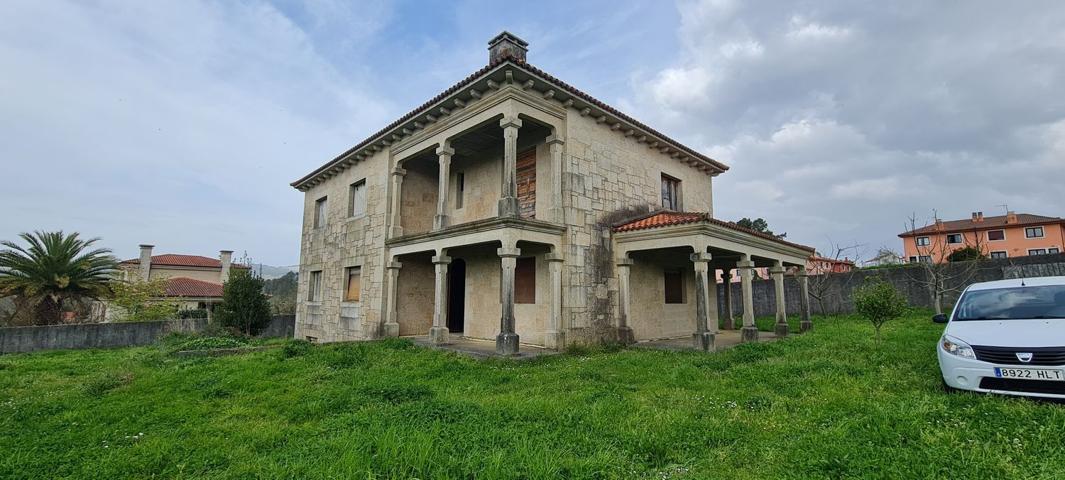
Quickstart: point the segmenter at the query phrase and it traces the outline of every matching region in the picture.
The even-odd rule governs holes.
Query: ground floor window
[[[1028,251],[1028,255],[1043,255],[1047,254],[1047,249],[1043,249],[1042,248],[1038,249],[1029,249]]]
[[[516,263],[514,293],[515,291],[515,303],[522,304],[535,304],[536,280],[536,266],[535,257],[529,257],[527,258],[518,258]]]
[[[679,270],[664,270],[664,293],[665,303],[670,304],[680,304],[684,303],[683,273]]]
[[[1005,251],[993,251],[991,252],[990,253],[990,258],[995,259],[1000,259],[1007,258],[1009,254]]]
[[[360,302],[361,280],[361,267],[348,267],[346,270],[346,287],[344,301],[347,302]]]
[[[920,262],[927,263],[931,263],[932,259],[931,260],[931,256],[926,255],[922,255],[918,257],[918,261]]]
[[[1049,248],[1048,250],[1048,254],[1056,254],[1060,253],[1060,252],[1059,248]]]
[[[314,302],[321,301],[321,279],[322,271],[310,271],[307,300]]]

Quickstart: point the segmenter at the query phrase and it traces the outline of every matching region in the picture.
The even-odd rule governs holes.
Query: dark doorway
[[[451,333],[460,333],[464,331],[465,296],[466,262],[461,259],[454,259],[449,267],[448,284],[448,304],[447,327]]]

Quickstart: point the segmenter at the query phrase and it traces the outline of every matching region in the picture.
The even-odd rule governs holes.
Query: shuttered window
[[[515,303],[522,304],[534,304],[536,299],[536,264],[534,256],[526,258],[518,258],[516,263],[515,274]]]

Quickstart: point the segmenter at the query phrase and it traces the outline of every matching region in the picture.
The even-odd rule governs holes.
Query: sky
[[[836,246],[861,246],[845,254],[870,258],[883,246],[901,252],[899,234],[914,216],[920,227],[934,218],[961,219],[976,211],[998,216],[1009,210],[1065,217],[1065,2],[790,1],[688,0],[676,2],[551,2],[425,1],[113,1],[6,0],[0,6],[0,239],[15,239],[19,232],[60,229],[98,238],[121,258],[136,258],[139,243],[156,244],[156,252],[213,255],[227,248],[269,265],[297,264],[303,196],[291,183],[487,63],[486,41],[505,28],[530,42],[529,62],[732,168],[714,180],[715,218],[765,217],[773,231],[832,255]]]

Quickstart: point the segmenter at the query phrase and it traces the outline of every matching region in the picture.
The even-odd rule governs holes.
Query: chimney
[[[489,63],[494,64],[508,58],[523,63],[526,61],[528,43],[507,31],[504,31],[489,41]]]
[[[221,266],[220,280],[223,284],[227,282],[229,278],[230,272],[231,263],[231,259],[233,251],[227,250],[221,250],[219,258],[220,258]]]
[[[149,280],[152,261],[151,261],[153,246],[154,245],[142,244],[140,246],[140,257],[139,261],[140,271],[140,276],[143,281]]]
[[[1015,212],[1013,211],[1008,211],[1006,217],[1006,224],[1013,224],[1018,223],[1018,218]]]

